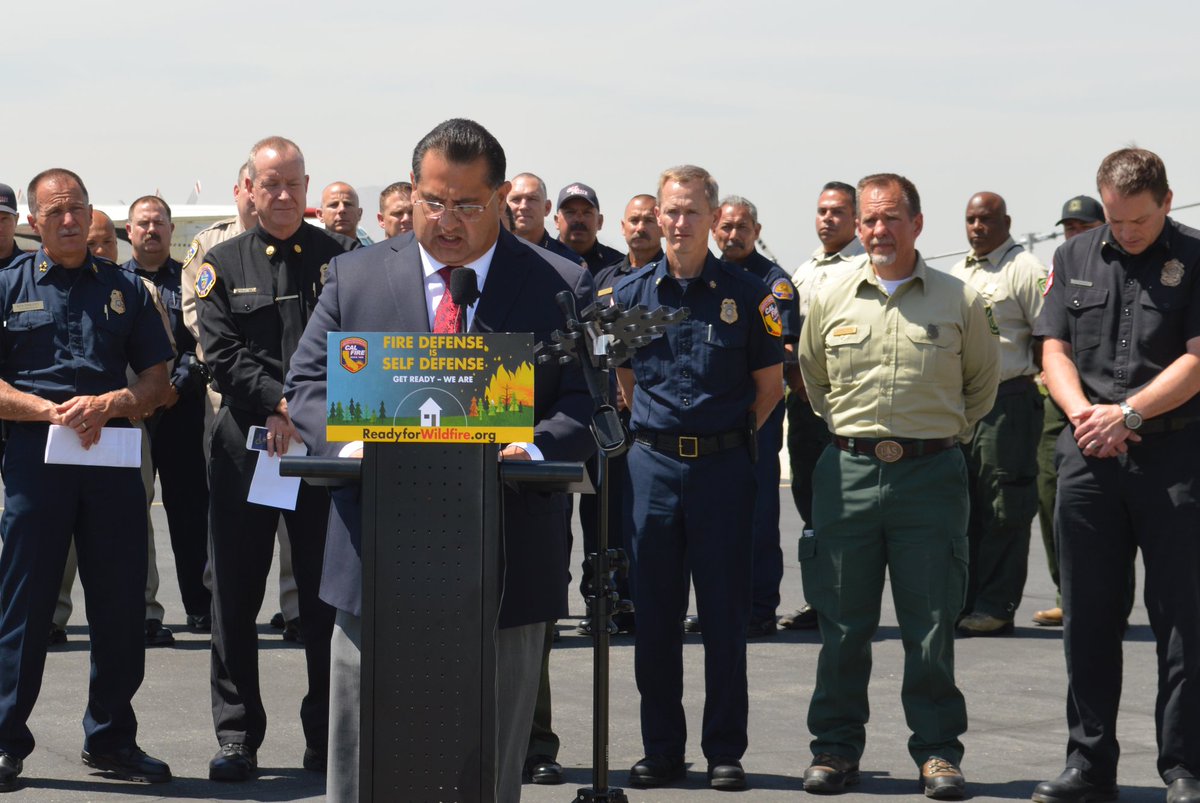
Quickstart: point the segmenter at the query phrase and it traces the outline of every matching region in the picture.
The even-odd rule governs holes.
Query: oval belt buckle
[[[893,440],[882,440],[876,444],[874,451],[876,457],[883,462],[888,463],[893,463],[901,459],[904,453],[904,449],[901,444]]]

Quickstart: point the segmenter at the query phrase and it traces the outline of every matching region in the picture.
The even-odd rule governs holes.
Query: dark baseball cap
[[[16,196],[13,190],[9,185],[0,183],[0,212],[4,212],[18,216]]]
[[[599,211],[599,204],[595,191],[590,187],[577,181],[568,185],[561,190],[558,196],[557,207],[561,209],[562,205],[567,201],[576,198],[581,198],[585,200]]]
[[[1086,195],[1082,195],[1071,198],[1062,207],[1062,217],[1055,225],[1060,225],[1067,220],[1077,220],[1085,222],[1105,222],[1105,214],[1102,205],[1094,199]]]

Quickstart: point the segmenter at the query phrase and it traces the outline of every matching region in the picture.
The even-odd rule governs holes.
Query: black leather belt
[[[708,436],[693,436],[642,431],[635,433],[634,440],[656,451],[672,456],[683,458],[696,458],[742,446],[746,443],[747,432],[740,430],[735,430]]]
[[[1035,386],[1032,376],[1026,375],[1003,381],[999,383],[997,390],[997,396],[998,398],[1023,392]]]
[[[954,447],[958,441],[952,437],[933,439],[890,439],[848,438],[834,435],[833,443],[841,450],[856,454],[874,457],[885,463],[892,463],[904,459],[935,454]]]
[[[1137,430],[1137,434],[1156,434],[1180,431],[1200,421],[1200,417],[1192,416],[1182,416],[1171,418],[1159,418],[1147,420]]]

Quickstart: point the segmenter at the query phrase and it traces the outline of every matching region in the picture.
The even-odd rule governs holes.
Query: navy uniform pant
[[[779,454],[783,445],[783,424],[786,411],[782,400],[757,432],[758,456],[754,469],[757,486],[753,517],[752,621],[774,620],[780,600],[780,586],[783,576],[783,555],[780,543],[780,504],[779,489],[781,473]]]
[[[190,615],[209,615],[212,596],[203,581],[207,560],[208,514],[209,501],[207,473],[203,450],[205,408],[207,401],[203,394],[193,393],[183,397],[171,408],[161,412],[150,428],[151,449],[154,467],[162,488],[162,499],[168,522],[177,578],[185,611]]]
[[[635,676],[641,699],[641,729],[646,755],[684,756],[687,736],[683,704],[682,619],[688,608],[688,575],[693,579],[705,651],[705,699],[701,745],[705,757],[741,759],[747,745],[748,698],[746,668],[746,636],[751,604],[751,521],[755,492],[754,471],[747,451],[741,447],[694,459],[671,457],[635,442],[628,454],[628,475],[625,493],[627,533],[631,533],[631,589],[636,609]]]
[[[301,482],[295,511],[283,511],[246,502],[258,452],[246,449],[248,426],[264,424],[262,418],[224,406],[217,415],[212,435],[210,469],[210,551],[213,575],[213,606],[211,682],[213,721],[220,744],[241,743],[258,750],[266,734],[266,716],[259,683],[257,615],[263,603],[266,581],[272,561],[276,529],[281,512],[286,522],[293,555],[293,569],[299,592],[300,618],[306,656],[308,690],[300,705],[301,719],[307,745],[323,753],[327,742],[330,654],[334,609],[318,598],[330,500],[326,490]]]
[[[1124,456],[1102,459],[1083,456],[1069,427],[1061,433],[1057,444],[1058,486],[1056,517],[1064,615],[1064,646],[1068,676],[1067,718],[1069,729],[1066,765],[1084,770],[1099,781],[1115,779],[1119,753],[1116,724],[1122,684],[1122,636],[1129,572],[1137,549],[1141,548],[1145,570],[1145,603],[1157,645],[1158,689],[1155,716],[1159,753],[1157,769],[1165,782],[1200,775],[1200,478],[1196,468],[1200,448],[1200,426],[1194,424],[1181,432],[1148,434]]]
[[[9,425],[9,438],[4,458],[5,507],[0,526],[3,548],[0,552],[0,750],[22,759],[31,753],[36,742],[26,723],[40,691],[47,649],[47,639],[70,542],[74,534],[91,638],[91,669],[87,707],[83,718],[85,750],[103,753],[134,745],[138,726],[131,702],[144,676],[144,592],[147,568],[146,498],[138,468],[88,467],[44,464],[47,424],[19,423]]]

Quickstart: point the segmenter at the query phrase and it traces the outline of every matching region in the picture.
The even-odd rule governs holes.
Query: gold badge
[[[728,298],[721,301],[720,320],[728,324],[734,324],[738,319],[738,313],[736,303],[734,299]]]
[[[893,463],[899,460],[903,457],[904,450],[901,444],[893,440],[882,440],[877,443],[874,450],[876,457],[881,461],[887,463]]]
[[[302,252],[302,248],[299,244],[295,244],[293,247],[294,251],[296,254],[300,254]]]
[[[1172,259],[1164,264],[1160,277],[1161,284],[1168,287],[1174,287],[1179,286],[1182,281],[1185,270],[1183,263],[1176,259]]]
[[[118,290],[114,289],[111,293],[109,306],[112,311],[117,314],[123,314],[126,310],[123,294]]]
[[[272,257],[276,253],[276,249],[274,245],[268,245],[265,250],[265,252],[268,257]]]
[[[323,263],[320,268],[320,283],[323,287],[326,284],[329,265],[328,263]]]

